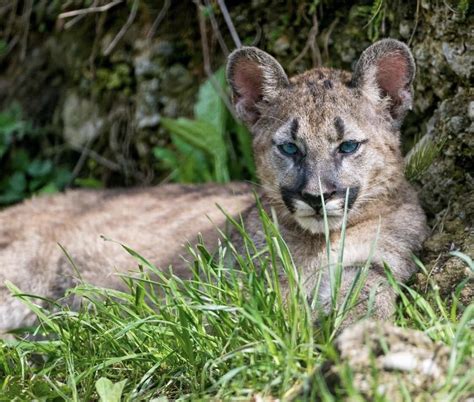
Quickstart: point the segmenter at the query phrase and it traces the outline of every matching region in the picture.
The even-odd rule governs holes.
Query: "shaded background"
[[[416,1],[359,0],[226,1],[228,16],[221,0],[69,0],[0,0],[0,205],[9,205],[35,194],[52,193],[71,187],[100,187],[147,185],[172,181],[187,182],[255,180],[248,133],[233,117],[222,67],[228,54],[236,45],[237,37],[243,44],[258,46],[276,56],[291,75],[320,64],[349,70],[363,49],[379,38],[392,37],[407,42],[412,49],[417,63],[414,110],[409,114],[402,129],[402,146],[407,154],[420,139],[424,145],[407,173],[420,190],[420,196],[433,230],[422,256],[431,273],[417,275],[417,284],[422,288],[429,277],[438,281],[445,295],[455,291],[460,281],[472,281],[463,263],[449,253],[456,249],[472,255],[473,245],[472,224],[474,205],[472,172],[474,102],[472,86],[473,52],[473,17],[468,0]],[[461,290],[464,301],[472,300],[472,282]],[[226,17],[233,23],[234,31],[226,22]]]

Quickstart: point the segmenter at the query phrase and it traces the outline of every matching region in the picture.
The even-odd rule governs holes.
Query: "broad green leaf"
[[[225,95],[225,88],[226,84],[225,77],[225,71],[222,66],[211,78],[207,80],[200,86],[197,103],[195,104],[194,113],[196,119],[210,123],[217,129],[218,134],[222,137],[225,133],[225,129],[228,112],[226,107],[219,94],[215,87],[220,88],[220,93]]]
[[[58,192],[59,190],[59,189],[55,183],[51,182],[41,188],[38,192],[38,194],[53,194]]]
[[[10,190],[9,190],[0,195],[0,205],[6,205],[14,203],[20,201],[25,198],[25,194],[21,192],[17,192]]]
[[[42,160],[36,159],[32,161],[28,167],[27,172],[30,176],[35,177],[42,177],[47,175],[50,174],[53,169],[53,164],[51,160]]]
[[[63,167],[58,167],[60,168],[55,168],[53,176],[53,183],[60,189],[64,188],[67,185],[71,182],[72,178],[72,172],[69,170]]]
[[[80,187],[85,188],[91,188],[96,189],[103,188],[103,184],[100,180],[93,178],[77,178],[74,180],[74,184]]]
[[[209,158],[208,154],[201,150],[194,147],[182,139],[178,136],[174,136],[172,139],[173,143],[176,148],[179,161],[179,174],[180,176],[179,181],[188,182],[203,182],[215,180],[212,170],[212,165],[213,158]]]
[[[168,118],[162,118],[161,122],[163,126],[174,134],[178,135],[189,144],[206,152],[214,155],[218,152],[222,152],[223,143],[219,143],[216,140],[219,134],[214,126],[206,121],[192,120],[185,118],[172,119]]]
[[[10,155],[10,162],[11,170],[16,171],[20,171],[24,172],[27,171],[30,164],[31,163],[30,158],[28,152],[24,149],[21,148],[17,150],[12,151]]]
[[[24,173],[20,172],[17,172],[12,175],[8,181],[8,187],[18,193],[25,191],[27,187],[27,183],[26,178]]]
[[[252,138],[250,133],[247,128],[243,125],[237,122],[233,121],[234,126],[238,141],[239,150],[242,156],[243,161],[245,165],[252,177],[256,176],[255,175],[255,167],[253,157]]]
[[[153,149],[153,153],[156,159],[161,163],[162,163],[165,168],[170,169],[177,169],[179,166],[179,164],[177,156],[175,152],[169,149],[165,148],[158,147],[154,147]]]
[[[123,390],[125,385],[127,381],[126,379],[114,384],[112,381],[105,377],[101,377],[98,381],[97,379],[95,386],[101,402],[120,402]]]
[[[229,180],[229,176],[227,164],[227,151],[225,142],[222,136],[214,126],[206,121],[194,120],[183,118],[174,119],[164,118],[160,121],[164,127],[170,131],[172,135],[178,136],[187,143],[211,156],[214,160],[214,180],[221,182],[225,182]]]

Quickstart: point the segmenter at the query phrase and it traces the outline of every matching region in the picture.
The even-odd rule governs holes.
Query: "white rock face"
[[[99,136],[105,122],[104,118],[100,117],[96,104],[85,98],[81,98],[77,93],[70,91],[66,96],[62,110],[62,116],[64,127],[63,135],[65,140],[73,146],[82,146]]]
[[[420,396],[422,401],[425,396],[435,394],[443,385],[447,375],[450,355],[450,349],[445,345],[438,342],[433,342],[424,332],[398,327],[387,322],[380,322],[369,320],[364,320],[347,328],[340,334],[335,343],[342,363],[347,364],[353,371],[354,386],[369,399],[384,397],[391,401],[404,401],[404,396],[399,383],[403,382],[412,397]],[[333,365],[330,371],[337,375],[339,366]]]

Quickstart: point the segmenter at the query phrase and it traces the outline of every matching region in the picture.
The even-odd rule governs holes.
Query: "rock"
[[[156,127],[160,121],[159,104],[158,102],[160,85],[159,84],[159,80],[155,78],[150,80],[139,82],[137,90],[136,103],[135,122],[139,129]]]
[[[377,400],[384,397],[393,402],[406,400],[406,391],[414,400],[423,400],[429,396],[433,396],[443,385],[447,375],[450,355],[450,349],[445,345],[439,342],[434,342],[423,332],[409,329],[401,328],[389,323],[365,320],[345,329],[334,342],[340,359],[340,364],[331,364],[325,373],[326,377],[338,378],[345,364],[352,369],[353,386],[366,398]],[[399,387],[402,381],[406,390]]]
[[[182,93],[189,90],[193,85],[194,80],[188,69],[181,64],[176,63],[169,67],[166,71],[162,78],[163,92],[168,95],[172,95],[177,96]]]
[[[399,25],[399,30],[400,36],[404,39],[409,39],[413,31],[413,22],[405,19],[401,21]]]
[[[460,132],[463,128],[463,117],[461,116],[453,116],[448,120],[447,127],[449,131],[450,132],[455,134]]]
[[[134,47],[138,50],[137,54],[133,59],[134,69],[135,75],[137,79],[145,78],[154,78],[162,76],[167,66],[169,60],[173,53],[174,48],[173,48],[172,44],[166,41],[160,41],[151,43],[147,41],[137,41]]]
[[[454,72],[461,77],[468,79],[472,76],[474,64],[474,52],[471,45],[462,43],[456,43],[442,42],[442,50],[448,64],[452,70]]]
[[[80,97],[76,92],[70,90],[66,95],[62,109],[62,118],[64,126],[63,135],[65,140],[74,146],[82,146],[99,136],[106,120],[99,115],[98,106],[88,99]]]
[[[449,253],[456,250],[472,256],[474,249],[474,179],[472,175],[474,168],[474,138],[469,116],[473,91],[460,87],[456,95],[440,103],[428,126],[428,133],[434,142],[440,145],[441,151],[419,181],[421,186],[420,199],[425,210],[428,214],[430,223],[434,229],[431,236],[425,243],[422,259],[429,274],[421,273],[416,275],[414,287],[421,291],[427,289],[430,281],[438,287],[441,295],[446,298],[450,296],[461,282],[464,286],[460,294],[461,302],[465,305],[472,303],[474,291],[474,279],[466,268],[466,263]]]
[[[471,119],[469,120],[474,120],[474,101],[470,101],[469,103],[468,110],[468,117]]]

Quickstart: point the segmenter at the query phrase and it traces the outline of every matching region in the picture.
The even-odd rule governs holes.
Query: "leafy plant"
[[[123,390],[127,380],[126,379],[114,384],[114,383],[105,377],[101,377],[98,381],[97,379],[95,386],[101,402],[120,402]]]
[[[469,0],[459,0],[459,1],[457,5],[457,10],[462,17],[463,18],[465,18],[469,11],[470,5],[471,4]]]
[[[35,148],[41,134],[22,118],[21,108],[17,105],[14,105],[0,113],[0,205],[10,204],[21,200],[33,194],[42,193],[51,193],[63,188],[71,180],[71,173],[67,168],[55,165],[52,159],[42,156]]]
[[[384,23],[386,16],[386,4],[385,0],[374,0],[371,5],[360,5],[354,6],[351,10],[350,17],[348,18],[352,19],[356,17],[361,17],[367,20],[367,22],[364,27],[367,29],[367,35],[369,39],[373,42],[379,39]]]
[[[421,140],[417,142],[407,156],[405,162],[405,175],[410,181],[414,181],[420,178],[432,164],[435,159],[439,154],[443,146],[444,143],[438,144],[429,139],[425,141]]]
[[[162,118],[161,125],[169,131],[174,149],[155,147],[154,152],[155,157],[161,162],[163,167],[170,170],[173,180],[181,182],[201,182],[206,181],[227,182],[232,179],[254,178],[255,172],[252,156],[251,138],[249,132],[238,122],[234,120],[221,97],[226,92],[224,68],[221,68],[200,87],[197,101],[194,108],[194,119],[180,118],[176,119]]]

